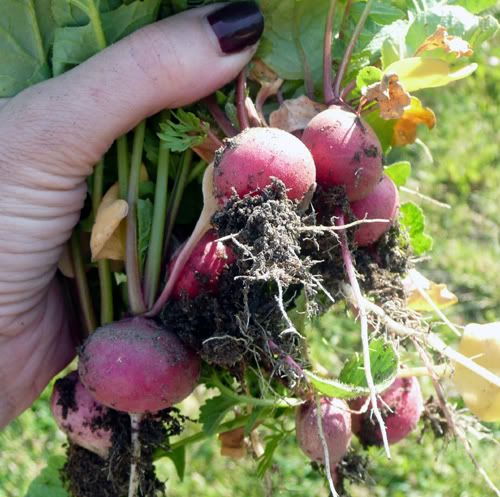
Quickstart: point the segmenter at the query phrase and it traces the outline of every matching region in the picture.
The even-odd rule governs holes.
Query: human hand
[[[141,29],[63,75],[31,87],[11,99],[0,101],[0,428],[34,402],[49,380],[71,360],[75,352],[75,344],[62,290],[54,277],[62,249],[78,219],[86,194],[85,179],[116,138],[130,130],[143,119],[164,109],[182,106],[206,96],[234,78],[251,58],[263,27],[261,14],[253,3],[243,2],[229,6],[214,5],[189,11]]]

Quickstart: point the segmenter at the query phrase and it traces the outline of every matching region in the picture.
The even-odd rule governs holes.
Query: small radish
[[[184,345],[174,333],[159,326],[153,321],[142,317],[135,317],[110,324],[97,329],[86,341],[80,350],[79,372],[81,381],[94,398],[103,404],[118,410],[136,414],[153,413],[174,405],[188,396],[195,388],[200,372],[201,362],[198,356]]]
[[[316,182],[324,189],[340,186],[345,187],[346,195],[350,201],[362,199],[369,194],[382,177],[383,170],[381,145],[375,133],[365,121],[358,115],[342,106],[332,105],[332,106],[313,117],[305,129],[301,139],[311,152],[316,166]]]
[[[218,206],[217,201],[214,195],[213,176],[214,166],[210,163],[205,170],[202,183],[203,203],[203,209],[192,233],[180,251],[176,256],[174,263],[170,269],[168,279],[160,296],[148,315],[153,316],[157,315],[171,296],[179,278],[194,249],[203,237],[211,227],[211,219],[217,210]]]
[[[393,383],[381,396],[378,405],[382,413],[386,427],[388,440],[391,445],[403,439],[415,428],[423,411],[423,398],[418,380],[414,377],[408,378],[398,378]],[[352,425],[353,431],[364,445],[382,445],[382,439],[379,425],[371,414],[371,403],[365,413],[352,415]],[[360,398],[352,401],[349,406],[354,410],[360,410],[365,403],[366,398]]]
[[[384,233],[388,231],[394,222],[398,214],[399,208],[399,196],[397,187],[394,183],[388,176],[384,175],[381,180],[365,198],[351,203],[351,208],[354,214],[359,220],[365,219],[387,219],[387,222],[364,223],[357,226],[354,235],[354,239],[358,246],[367,246],[372,244],[378,240]]]
[[[322,398],[320,402],[321,408],[321,417],[324,436],[327,444],[331,471],[335,470],[335,465],[344,457],[350,444],[351,438],[351,418],[348,406],[343,400],[331,398]],[[324,464],[324,451],[319,433],[317,419],[317,404],[313,401],[309,401],[298,407],[296,414],[296,434],[299,445],[304,453],[311,459]]]
[[[112,433],[110,429],[99,426],[109,411],[108,408],[96,401],[83,386],[78,377],[78,373],[74,371],[55,382],[51,400],[51,409],[58,427],[62,430],[73,443],[99,455],[103,459],[107,458],[112,444],[111,439]]]
[[[316,169],[311,154],[300,140],[291,134],[276,128],[249,128],[233,138],[226,140],[224,148],[217,153],[214,168],[214,190],[220,204],[224,204],[235,192],[241,197],[247,194],[252,194],[270,185],[273,177],[281,180],[287,189],[288,198],[294,200],[301,200],[305,195],[315,184]]]
[[[216,230],[209,230],[195,247],[185,265],[183,271],[178,280],[173,290],[172,297],[176,299],[186,296],[190,298],[194,298],[203,292],[213,292],[217,289],[219,278],[225,268],[235,262],[236,257],[232,249],[221,242],[217,241],[218,236]],[[172,262],[175,264],[175,257]]]

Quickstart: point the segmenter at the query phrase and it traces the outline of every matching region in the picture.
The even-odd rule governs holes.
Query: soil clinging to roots
[[[106,461],[94,453],[72,443],[67,447],[67,460],[61,471],[61,479],[67,489],[73,497],[122,497],[128,493],[131,449],[130,444],[131,429],[129,414],[109,410],[108,414],[97,421],[95,428],[112,428],[112,446],[109,457]],[[153,463],[153,452],[157,447],[166,445],[167,437],[181,433],[184,419],[176,408],[162,410],[154,416],[146,416],[140,425],[141,455],[139,465],[141,497],[157,497],[165,494],[165,485],[156,478]]]

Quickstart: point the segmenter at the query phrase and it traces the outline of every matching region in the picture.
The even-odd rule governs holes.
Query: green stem
[[[334,99],[332,84],[332,54],[333,32],[333,22],[336,6],[336,0],[331,0],[326,20],[325,27],[323,55],[323,75],[324,95],[325,103],[330,104]]]
[[[173,194],[167,217],[167,223],[164,248],[164,254],[168,249],[169,245],[178,212],[187,181],[189,170],[189,166],[192,161],[193,153],[191,149],[187,149],[184,153],[181,165],[179,169],[174,187]]]
[[[358,40],[365,23],[370,11],[373,0],[367,0],[365,7],[348,44],[335,78],[334,85],[334,91],[333,91],[335,98],[339,98],[340,96],[342,80],[343,80],[355,46]]]
[[[100,324],[103,325],[112,322],[114,317],[112,283],[112,279],[109,261],[101,259],[97,261],[98,267],[100,290]],[[92,205],[94,219],[96,218],[98,209],[101,203],[103,195],[104,179],[104,160],[101,160],[94,169],[93,180]]]
[[[161,268],[163,259],[163,247],[167,206],[170,150],[160,145],[158,159],[156,185],[155,189],[154,204],[150,243],[149,244],[145,268],[144,285],[145,299],[148,310],[153,306],[158,290],[161,272]]]
[[[74,266],[75,278],[80,306],[83,315],[84,325],[84,330],[87,336],[96,329],[96,320],[87,280],[85,268],[81,251],[79,233],[79,229],[74,229],[70,242],[71,252]]]
[[[88,4],[88,8],[86,11],[88,15],[100,50],[102,50],[107,47],[107,43],[103,27],[100,13],[98,8],[94,2],[90,1]]]
[[[129,164],[128,147],[127,136],[123,135],[117,139],[117,155],[118,177],[119,184],[120,198],[126,200],[128,195],[128,183],[130,171],[129,170]]]
[[[130,310],[134,314],[142,314],[146,310],[142,293],[137,241],[137,204],[139,193],[139,187],[146,122],[143,121],[135,128],[131,162],[128,196],[128,203],[129,209],[127,217],[126,260],[125,264],[126,268],[129,303]]]

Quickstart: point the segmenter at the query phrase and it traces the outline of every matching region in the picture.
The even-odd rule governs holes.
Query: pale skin
[[[144,28],[114,45],[63,75],[34,86],[9,99],[0,100],[0,428],[30,406],[53,376],[68,364],[75,355],[75,328],[60,283],[55,277],[57,264],[64,246],[78,220],[86,192],[85,179],[116,138],[128,131],[143,119],[165,108],[174,108],[200,99],[235,78],[254,53],[254,46],[232,55],[223,54],[205,18],[215,6],[190,11]]]

